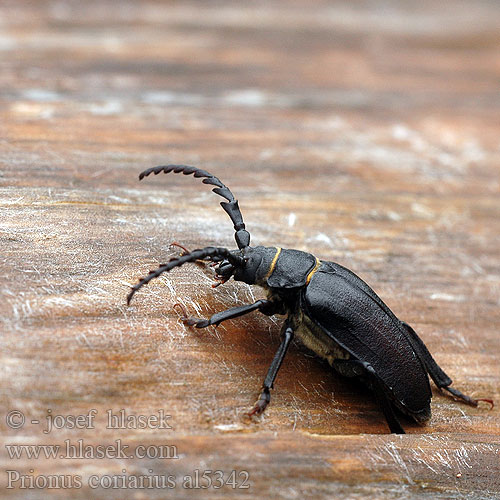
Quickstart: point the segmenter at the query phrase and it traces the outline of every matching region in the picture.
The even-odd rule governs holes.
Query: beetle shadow
[[[386,434],[390,432],[381,408],[373,393],[362,380],[341,376],[324,360],[320,358],[297,340],[294,339],[280,369],[271,394],[271,401],[263,415],[252,419],[253,424],[272,430],[283,429],[284,426],[317,434],[334,435],[358,434],[363,433]],[[245,376],[235,398],[240,401],[244,397],[249,402],[244,406],[239,408],[242,416],[249,411],[259,394],[262,383],[280,343],[279,334],[279,323],[269,325],[269,318],[254,318],[250,320],[242,321],[232,325],[226,324],[223,332],[219,326],[218,338],[227,346],[229,337],[234,348],[227,352],[227,361],[233,365],[235,372],[240,370]],[[419,425],[397,412],[403,426],[406,430],[419,429]],[[263,326],[270,334],[262,334]]]
[[[295,405],[299,406],[304,421],[312,420],[304,417],[308,412],[318,416],[319,425],[314,425],[314,432],[322,434],[353,434],[368,433],[385,434],[390,432],[381,407],[374,393],[362,379],[354,377],[345,377],[338,373],[327,361],[322,359],[299,342],[295,340],[283,364],[282,370],[276,382],[275,392],[280,392],[281,397],[287,400],[292,399]],[[421,429],[421,426],[396,409],[396,414],[405,430]]]
[[[388,433],[389,429],[381,408],[373,393],[361,380],[340,375],[329,364],[307,348],[298,339],[294,339],[286,355],[271,392],[271,402],[262,416],[252,418],[253,423],[275,431],[286,426],[318,434],[333,434]],[[204,401],[210,401],[210,413],[228,422],[236,410],[241,418],[252,408],[259,395],[265,377],[280,343],[280,330],[284,320],[281,316],[269,317],[253,313],[222,323],[219,327],[212,326],[201,330],[191,327],[186,327],[191,337],[218,367],[210,371],[214,387],[205,387]],[[215,312],[226,309],[234,304],[234,295],[222,294],[204,296],[205,301],[199,309],[199,316],[208,317]],[[419,425],[398,413],[398,417],[405,429],[419,428]],[[224,384],[224,398],[221,398],[219,384]],[[189,311],[201,305],[192,302],[188,307]],[[231,378],[232,383],[228,384],[221,377]],[[256,297],[245,297],[251,301]]]

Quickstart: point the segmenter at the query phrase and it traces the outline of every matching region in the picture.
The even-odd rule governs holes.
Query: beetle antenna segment
[[[202,183],[217,186],[211,190],[228,201],[220,203],[222,207],[230,217],[233,223],[235,232],[235,237],[239,250],[250,245],[250,234],[245,230],[245,226],[241,212],[238,205],[238,202],[228,187],[223,184],[218,178],[206,171],[192,166],[180,165],[167,165],[150,168],[142,172],[139,176],[140,180],[152,173],[156,175],[163,171],[166,174],[171,172],[176,173],[182,173],[186,175],[194,174],[194,177],[198,178],[203,177]]]
[[[226,259],[234,266],[237,267],[244,265],[244,258],[237,255],[232,254],[228,249],[219,247],[204,247],[206,248],[193,250],[192,252],[171,259],[168,263],[160,265],[156,270],[151,270],[148,275],[141,279],[137,284],[133,286],[127,297],[127,305],[129,305],[133,296],[140,288],[159,276],[163,273],[169,271],[186,263],[208,258],[209,261],[216,262]]]

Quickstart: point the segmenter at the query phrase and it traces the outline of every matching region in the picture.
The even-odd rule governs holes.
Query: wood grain
[[[174,498],[259,496],[263,498],[498,498],[500,494],[500,338],[500,180],[499,7],[493,2],[355,2],[282,2],[38,1],[4,1],[0,7],[0,169],[1,319],[2,487],[7,486],[8,469],[30,476],[64,475],[82,477],[82,488],[4,488],[4,498]],[[253,243],[303,249],[353,269],[376,290],[400,318],[412,324],[458,388],[476,397],[492,397],[498,406],[469,408],[434,390],[431,421],[424,428],[405,420],[406,436],[391,436],[373,396],[359,384],[339,378],[303,347],[294,343],[280,372],[268,411],[259,421],[249,423],[240,417],[254,402],[278,341],[280,319],[254,314],[202,332],[184,327],[172,307],[177,301],[199,316],[253,300],[262,292],[234,282],[212,290],[210,273],[198,266],[183,267],[140,290],[129,308],[124,304],[129,285],[174,254],[173,240],[192,248],[213,244],[234,246],[231,226],[216,197],[197,180],[170,175],[137,181],[139,171],[160,163],[195,164],[220,176],[238,197]],[[5,444],[64,444],[65,439],[95,447],[122,442],[130,447],[174,445],[179,458],[11,459]],[[248,471],[250,489],[183,489],[183,476],[207,470]],[[90,475],[175,475],[175,489],[89,488]],[[138,415],[169,414],[172,429],[107,429],[106,410]],[[46,415],[86,415],[97,409],[95,428],[43,430]],[[5,416],[16,409],[27,417],[22,429],[9,428]]]

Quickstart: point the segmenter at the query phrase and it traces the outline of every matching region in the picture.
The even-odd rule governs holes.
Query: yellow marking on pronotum
[[[276,251],[277,249],[275,256],[274,256],[269,269],[266,275],[266,279],[270,277],[275,268],[277,261],[282,249],[280,247],[276,247]]]
[[[309,283],[313,275],[318,269],[321,263],[319,259],[316,256],[316,263],[313,269],[311,270],[306,279],[306,284],[310,284]]]

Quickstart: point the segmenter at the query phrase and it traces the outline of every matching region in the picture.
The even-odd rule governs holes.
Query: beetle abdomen
[[[385,386],[387,394],[396,405],[419,421],[423,421],[429,418],[431,393],[427,372],[408,340],[396,317],[368,285],[350,271],[348,276],[344,276],[346,270],[331,262],[323,262],[301,295],[301,305],[307,315],[329,336],[354,358],[370,364]]]
[[[319,326],[299,310],[296,318],[292,318],[296,335],[307,348],[314,352],[320,357],[326,360],[332,367],[335,359],[349,359],[350,355],[346,350],[339,346],[337,342]]]

